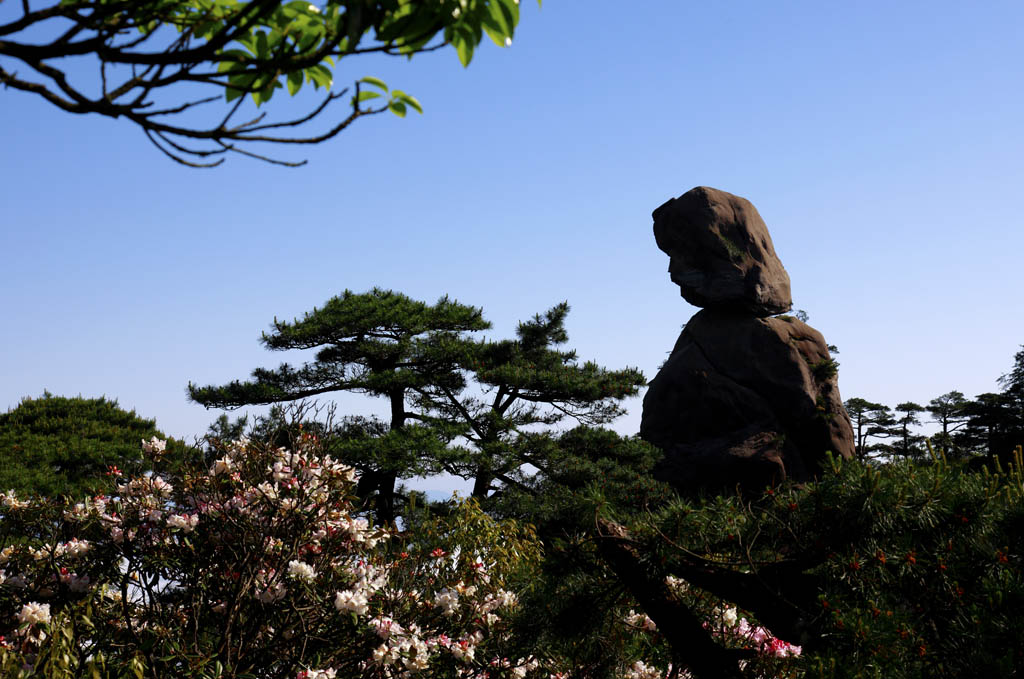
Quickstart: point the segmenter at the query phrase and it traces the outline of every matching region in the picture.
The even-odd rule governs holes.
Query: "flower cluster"
[[[58,635],[69,640],[66,650],[82,671],[101,652],[107,667],[133,668],[141,644],[149,649],[147,674],[173,675],[177,666],[203,656],[241,675],[266,667],[287,668],[299,679],[331,679],[344,670],[347,676],[404,677],[442,673],[463,677],[546,676],[544,664],[533,658],[507,659],[496,649],[508,647],[505,613],[517,607],[517,596],[505,583],[511,565],[488,555],[489,545],[429,544],[430,535],[420,538],[373,525],[350,504],[357,476],[353,469],[322,453],[315,441],[305,437],[293,449],[273,448],[242,441],[223,446],[201,467],[176,475],[160,470],[163,441],[142,442],[157,471],[142,476],[111,475],[110,493],[60,507],[46,501],[26,501],[7,491],[0,500],[8,511],[24,511],[36,537],[0,547],[0,610],[14,610],[12,617],[0,617],[0,636],[22,640],[2,653],[16,653],[24,676],[30,676]],[[493,522],[474,506],[454,507],[452,522]],[[89,623],[68,629],[89,630],[88,638],[53,634],[50,628],[70,624],[88,610]],[[441,526],[435,536],[453,535],[452,529]],[[230,638],[235,646],[225,653],[223,640]],[[301,633],[303,643],[288,642]]]
[[[740,617],[735,606],[718,610],[716,626],[709,622],[704,623],[705,629],[712,630],[716,636],[723,637],[732,645],[737,645],[755,650],[763,657],[785,658],[801,656],[802,647],[791,644],[772,635],[766,628],[750,624],[745,617]],[[654,679],[672,674],[671,666],[665,670],[639,660],[626,668],[621,679]],[[657,624],[645,614],[630,610],[623,620],[630,628],[647,633],[657,632]],[[683,582],[670,577],[669,585],[677,592],[683,592],[687,590]],[[686,678],[691,676],[688,672],[681,670],[678,676]]]
[[[736,636],[747,641],[762,654],[775,656],[781,658],[789,656],[800,656],[802,648],[772,636],[770,632],[763,627],[751,625],[745,618],[739,618],[739,620],[729,627],[735,632]],[[728,609],[727,614],[731,612],[731,619],[735,621],[737,617],[735,609]]]

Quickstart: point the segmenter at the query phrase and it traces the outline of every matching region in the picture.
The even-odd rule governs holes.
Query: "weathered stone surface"
[[[707,309],[696,314],[682,331],[669,358],[651,383],[644,400],[641,436],[667,452],[660,473],[674,474],[677,485],[689,485],[714,486],[731,475],[746,484],[762,484],[787,478],[807,481],[819,471],[826,451],[849,458],[854,452],[852,428],[839,393],[835,369],[822,334],[793,317],[755,318],[744,312]]]
[[[737,487],[754,491],[760,490],[769,485],[774,485],[787,478],[784,460],[784,437],[778,432],[760,430],[759,426],[752,426],[733,434],[711,439],[707,439],[695,444],[679,444],[672,447],[654,469],[655,478],[665,481],[683,490],[731,490]]]
[[[792,306],[789,276],[775,252],[768,229],[755,207],[744,198],[708,187],[696,187],[677,198],[671,199],[653,212],[654,232],[658,247],[671,257],[669,269],[672,280],[680,286],[682,295],[690,304],[709,309],[740,309],[760,317],[787,312]]]

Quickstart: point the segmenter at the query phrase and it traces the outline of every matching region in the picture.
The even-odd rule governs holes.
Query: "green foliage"
[[[358,294],[348,291],[290,323],[274,319],[272,333],[262,335],[261,342],[270,350],[319,349],[314,361],[297,368],[284,364],[275,370],[257,369],[249,382],[234,381],[224,387],[188,385],[189,398],[207,407],[228,408],[299,400],[337,391],[348,391],[388,397],[414,387],[430,385],[462,386],[463,382],[456,370],[457,360],[468,351],[461,333],[486,329],[491,325],[483,320],[480,309],[442,298],[432,306],[401,294],[376,288],[368,293]]]
[[[588,424],[604,424],[624,412],[618,402],[637,393],[646,380],[637,369],[608,370],[590,362],[578,364],[575,352],[556,348],[568,340],[564,324],[570,306],[564,302],[518,326],[516,338],[499,341],[471,341],[465,333],[490,328],[480,310],[443,298],[432,306],[391,291],[377,289],[365,294],[345,293],[291,323],[275,320],[272,333],[263,335],[262,342],[270,350],[318,349],[314,361],[296,369],[286,363],[275,370],[257,369],[251,381],[204,387],[189,384],[190,398],[210,408],[292,401],[343,390],[388,398],[392,418],[387,424],[349,418],[331,432],[331,451],[363,472],[360,494],[366,497],[376,489],[379,515],[386,520],[394,519],[393,485],[397,479],[445,472],[474,480],[473,496],[482,499],[499,487],[526,483],[525,465],[538,462],[524,437],[534,425],[553,425],[567,418]],[[470,374],[483,392],[471,388]],[[461,436],[469,445],[452,445]]]
[[[597,516],[606,514],[633,521],[664,505],[675,495],[668,487],[650,477],[661,452],[638,438],[621,436],[609,430],[581,426],[559,435],[534,435],[523,441],[540,472],[519,486],[506,486],[490,501],[494,513],[536,526],[537,534],[546,548],[541,573],[532,589],[521,597],[517,626],[521,637],[535,640],[535,654],[544,652],[564,658],[564,662],[585,677],[620,677],[622,669],[640,657],[666,659],[664,647],[653,646],[650,638],[631,629],[622,622],[629,611],[638,606],[616,581],[597,553],[593,532]]]
[[[634,526],[634,533],[650,554],[651,567],[749,611],[781,638],[805,646],[801,665],[809,677],[892,677],[965,676],[1009,677],[1024,660],[1015,635],[1024,623],[1024,482],[1019,458],[1011,469],[976,472],[941,460],[923,465],[904,461],[878,468],[856,462],[835,460],[820,483],[771,489],[755,501],[723,496],[676,503]]]
[[[155,420],[140,418],[134,411],[128,412],[119,407],[116,400],[59,397],[46,392],[41,398],[26,398],[15,408],[0,416],[0,489],[13,489],[23,494],[83,496],[94,493],[101,483],[108,466],[114,465],[124,469],[133,468],[142,461],[139,442],[154,437],[165,438],[156,428]],[[167,453],[173,457],[181,455],[185,447],[179,442],[169,441]]]
[[[316,143],[334,136],[359,117],[389,111],[404,118],[409,108],[423,113],[418,99],[371,76],[358,79],[349,98],[351,112],[325,132],[306,137],[285,136],[288,128],[303,125],[321,114],[333,100],[344,97],[349,90],[327,94],[309,115],[270,124],[259,118],[240,124],[228,124],[247,94],[258,107],[270,101],[280,88],[296,96],[305,85],[330,91],[334,85],[334,68],[344,59],[372,53],[411,56],[450,44],[463,66],[468,66],[485,33],[501,48],[510,45],[520,18],[518,0],[329,0],[314,5],[304,0],[277,1],[271,0],[62,0],[34,9],[24,2],[20,17],[0,26],[0,57],[27,63],[42,80],[22,80],[17,70],[0,67],[0,84],[36,94],[65,111],[128,119],[141,126],[158,149],[185,165],[209,166],[221,163],[207,160],[230,151],[285,164],[235,147],[240,142]],[[232,105],[226,117],[215,113],[209,127],[177,122],[171,116],[191,112],[219,98]],[[95,87],[75,71],[63,72],[63,60],[91,57],[102,73],[100,92],[91,97],[85,92]],[[217,93],[212,97],[172,100],[155,107],[153,98],[184,82]],[[198,140],[211,142],[209,149],[195,148],[180,142]],[[380,106],[366,108],[363,103],[381,98]],[[128,73],[118,79],[118,67],[129,66]]]
[[[417,514],[401,533],[373,526],[352,511],[353,470],[325,456],[315,437],[304,435],[289,449],[254,443],[220,446],[215,466],[193,459],[174,472],[155,458],[156,474],[110,482],[105,496],[75,504],[43,499],[28,502],[4,493],[0,507],[0,669],[3,677],[229,677],[294,678],[307,668],[329,668],[340,677],[382,677],[388,671],[371,659],[392,632],[393,663],[433,677],[482,676],[516,644],[505,618],[515,606],[515,590],[527,585],[540,558],[540,546],[530,526],[488,517],[474,501],[447,503],[444,517]],[[445,636],[454,644],[473,643],[478,657],[460,658],[435,641]],[[24,611],[33,608],[46,614],[27,620]],[[441,596],[453,604],[441,611]],[[411,649],[399,644],[415,636]]]
[[[931,439],[933,446],[942,450],[948,458],[964,458],[967,454],[967,450],[960,445],[954,434],[965,426],[969,418],[966,410],[968,402],[963,393],[956,391],[951,391],[930,400],[926,409],[936,423],[941,426],[941,431],[935,434]]]
[[[503,587],[515,586],[519,589],[532,586],[530,579],[535,573],[541,562],[543,549],[533,526],[528,523],[511,519],[497,519],[484,512],[476,498],[461,499],[455,496],[451,500],[431,506],[413,507],[405,517],[403,534],[399,535],[401,547],[392,547],[413,554],[420,554],[422,563],[429,563],[428,555],[439,550],[461,564],[463,568],[470,569],[477,558],[486,566],[489,577],[493,583]]]
[[[514,339],[474,343],[460,366],[472,374],[483,393],[453,389],[447,385],[434,385],[417,389],[416,405],[433,420],[461,426],[472,450],[447,469],[450,473],[474,480],[473,496],[483,498],[496,488],[527,483],[524,465],[540,463],[531,447],[528,433],[536,433],[535,425],[553,426],[568,418],[585,425],[605,424],[625,412],[619,404],[624,398],[635,395],[646,382],[642,373],[635,369],[608,370],[592,362],[578,363],[575,351],[566,351],[556,348],[569,340],[564,323],[570,307],[564,302],[519,324]]]
[[[462,430],[445,421],[429,421],[407,410],[407,395],[414,390],[432,388],[460,391],[467,384],[461,367],[475,346],[464,334],[490,328],[480,309],[441,297],[433,306],[389,290],[375,289],[359,295],[348,290],[291,322],[274,320],[272,333],[264,333],[260,341],[270,350],[318,349],[313,361],[296,368],[284,363],[277,369],[255,369],[249,382],[234,381],[224,386],[188,386],[189,398],[207,407],[235,408],[247,405],[291,402],[341,391],[361,393],[388,399],[391,415],[386,427],[352,427],[331,433],[337,444],[332,450],[363,473],[359,493],[366,500],[374,493],[379,520],[392,522],[396,515],[394,487],[397,479],[441,472],[449,455],[445,446]]]
[[[826,358],[811,365],[812,374],[816,382],[823,383],[835,377],[838,373],[839,363],[833,359]]]
[[[868,444],[869,437],[887,438],[891,435],[889,429],[893,422],[891,414],[891,408],[879,403],[875,403],[859,397],[855,397],[843,402],[852,423],[855,439],[855,450],[858,460],[867,461],[873,452],[879,450],[879,445]]]

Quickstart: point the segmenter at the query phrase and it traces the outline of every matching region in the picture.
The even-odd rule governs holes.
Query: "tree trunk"
[[[477,472],[475,476],[474,485],[472,493],[472,498],[482,499],[486,498],[493,478],[491,474],[482,468],[478,468]]]
[[[672,649],[674,663],[684,665],[696,679],[740,679],[739,660],[753,656],[753,651],[731,651],[717,644],[704,627],[702,620],[674,596],[663,578],[651,573],[645,568],[637,547],[623,527],[606,520],[601,520],[598,547],[600,553],[619,579],[633,595],[646,613],[654,622]]]
[[[396,518],[395,499],[395,487],[398,475],[396,470],[381,470],[377,477],[377,497],[375,505],[376,516],[380,524],[393,524]],[[406,419],[405,406],[405,389],[394,389],[389,394],[391,409],[391,418],[390,427],[391,431],[397,431],[404,428]]]

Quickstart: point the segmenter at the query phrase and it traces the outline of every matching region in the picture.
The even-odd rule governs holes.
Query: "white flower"
[[[166,441],[158,439],[155,435],[148,441],[142,438],[142,448],[144,452],[151,454],[156,454],[158,455],[164,453],[166,448]]]
[[[263,603],[273,603],[283,598],[287,593],[287,589],[282,582],[281,582],[271,584],[257,595],[257,598]]]
[[[317,670],[315,669],[308,669],[299,672],[296,677],[296,679],[336,679],[336,670],[332,669]]]
[[[454,614],[458,606],[459,598],[458,592],[445,588],[435,594],[434,601],[434,605],[441,610],[443,615],[450,616]]]
[[[195,529],[199,519],[198,514],[187,514],[183,515],[177,514],[173,514],[167,518],[167,526],[179,529],[186,533],[190,533]]]
[[[4,493],[0,493],[0,497],[4,506],[9,509],[20,509],[28,506],[30,502],[18,500],[15,492],[13,489]]]
[[[90,582],[90,577],[87,575],[83,576],[79,576],[75,573],[68,572],[66,568],[61,570],[60,581],[67,586],[73,592],[85,592],[89,590]]]
[[[316,13],[319,14],[321,10],[316,6],[312,4],[309,4],[308,8],[310,12]],[[332,674],[331,675],[333,678],[333,670],[331,670]],[[319,679],[319,677],[316,678]]]
[[[19,622],[23,624],[50,623],[51,619],[50,608],[50,604],[42,604],[35,602],[30,602],[22,607],[21,611],[17,615]]]
[[[505,47],[510,47],[512,43],[512,38],[510,37],[506,37],[504,43]]]
[[[282,461],[276,461],[269,470],[274,481],[282,482],[290,479],[292,475],[292,469]]]
[[[215,461],[214,465],[211,467],[210,474],[214,476],[231,472],[234,467],[234,462],[230,457],[225,456]]]
[[[670,575],[665,577],[665,581],[669,588],[676,594],[680,594],[684,593],[688,590],[688,586],[686,582],[674,576]]]
[[[365,593],[351,590],[336,592],[335,607],[339,612],[352,611],[359,615],[365,615],[368,611],[368,602]]]
[[[665,673],[656,667],[648,665],[642,661],[636,661],[633,665],[628,668],[623,676],[623,679],[660,679]]]
[[[468,663],[473,661],[475,652],[475,647],[470,639],[463,639],[458,642],[451,645],[450,650],[453,656],[457,659],[461,659]]]
[[[72,509],[64,511],[63,515],[66,520],[73,521],[80,521],[84,519],[88,516],[89,510],[85,503],[76,503]]]
[[[625,620],[626,623],[643,630],[652,632],[657,629],[656,625],[653,620],[643,613],[636,613],[634,610],[630,610]]]
[[[62,545],[60,551],[70,557],[76,557],[86,554],[93,546],[86,540],[79,540],[76,538],[72,538],[72,540]]]
[[[373,625],[376,627],[377,634],[385,640],[389,638],[393,635],[401,635],[404,631],[401,625],[388,616],[384,616],[380,620],[374,621]]]
[[[288,573],[290,577],[306,581],[312,583],[315,579],[317,574],[314,568],[304,562],[297,560],[291,560],[288,565]]]
[[[151,479],[151,487],[154,492],[164,497],[168,497],[171,493],[173,489],[172,485],[161,477],[153,476]]]
[[[278,491],[276,487],[268,482],[261,482],[256,488],[262,495],[264,497],[269,500],[275,500],[278,496]]]
[[[732,627],[737,624],[738,618],[737,610],[734,606],[725,610],[722,616],[722,620],[728,627]]]

